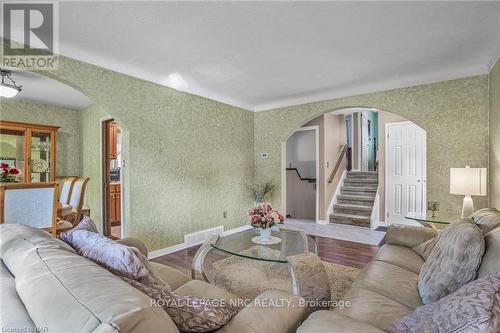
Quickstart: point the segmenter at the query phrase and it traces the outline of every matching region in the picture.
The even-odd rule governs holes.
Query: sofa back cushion
[[[48,327],[51,332],[90,332],[94,331],[107,332],[178,332],[175,325],[162,309],[153,307],[150,298],[130,286],[119,278],[93,262],[80,256],[68,245],[42,230],[15,224],[2,224],[0,228],[0,252],[5,265],[14,277],[17,292],[31,318],[37,327]]]
[[[436,301],[460,288],[460,287],[476,278],[477,273],[484,251],[484,237],[482,231],[469,220],[463,220],[453,223],[446,227],[438,236],[437,242],[427,260],[422,267],[419,275],[418,284],[418,290],[424,304],[428,304]]]

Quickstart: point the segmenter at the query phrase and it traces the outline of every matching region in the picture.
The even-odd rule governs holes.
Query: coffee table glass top
[[[262,245],[252,242],[252,238],[259,236],[259,231],[255,229],[252,229],[222,237],[214,244],[210,245],[214,248],[236,256],[265,261],[281,263],[287,263],[286,257],[307,252],[308,243],[301,233],[287,230],[272,231],[272,236],[281,238],[281,242],[277,244],[267,245]],[[315,242],[311,238],[308,242]]]
[[[437,212],[433,218],[431,214],[427,214],[426,216],[422,216],[422,214],[413,214],[409,213],[406,217],[407,219],[416,221],[424,225],[429,224],[438,224],[443,225],[443,226],[451,223],[461,218],[458,214],[449,213],[445,212]]]

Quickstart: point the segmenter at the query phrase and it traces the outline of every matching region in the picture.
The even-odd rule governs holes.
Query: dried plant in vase
[[[272,193],[275,189],[275,185],[270,182],[266,182],[264,183],[258,183],[254,185],[249,188],[255,201],[257,204],[269,200]]]

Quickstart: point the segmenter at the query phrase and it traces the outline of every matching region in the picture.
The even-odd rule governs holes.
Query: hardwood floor
[[[373,245],[369,245],[334,239],[321,237],[314,237],[318,245],[318,253],[321,259],[325,261],[352,267],[361,268],[365,266],[374,256],[380,247]],[[153,261],[167,265],[177,269],[189,275],[191,271],[191,263],[199,245],[153,259]]]

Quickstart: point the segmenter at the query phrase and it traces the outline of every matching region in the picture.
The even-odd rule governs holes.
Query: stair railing
[[[345,155],[346,155],[347,149],[348,149],[348,145],[346,144],[344,145],[343,145],[340,153],[338,157],[335,165],[330,175],[328,183],[332,183]]]

